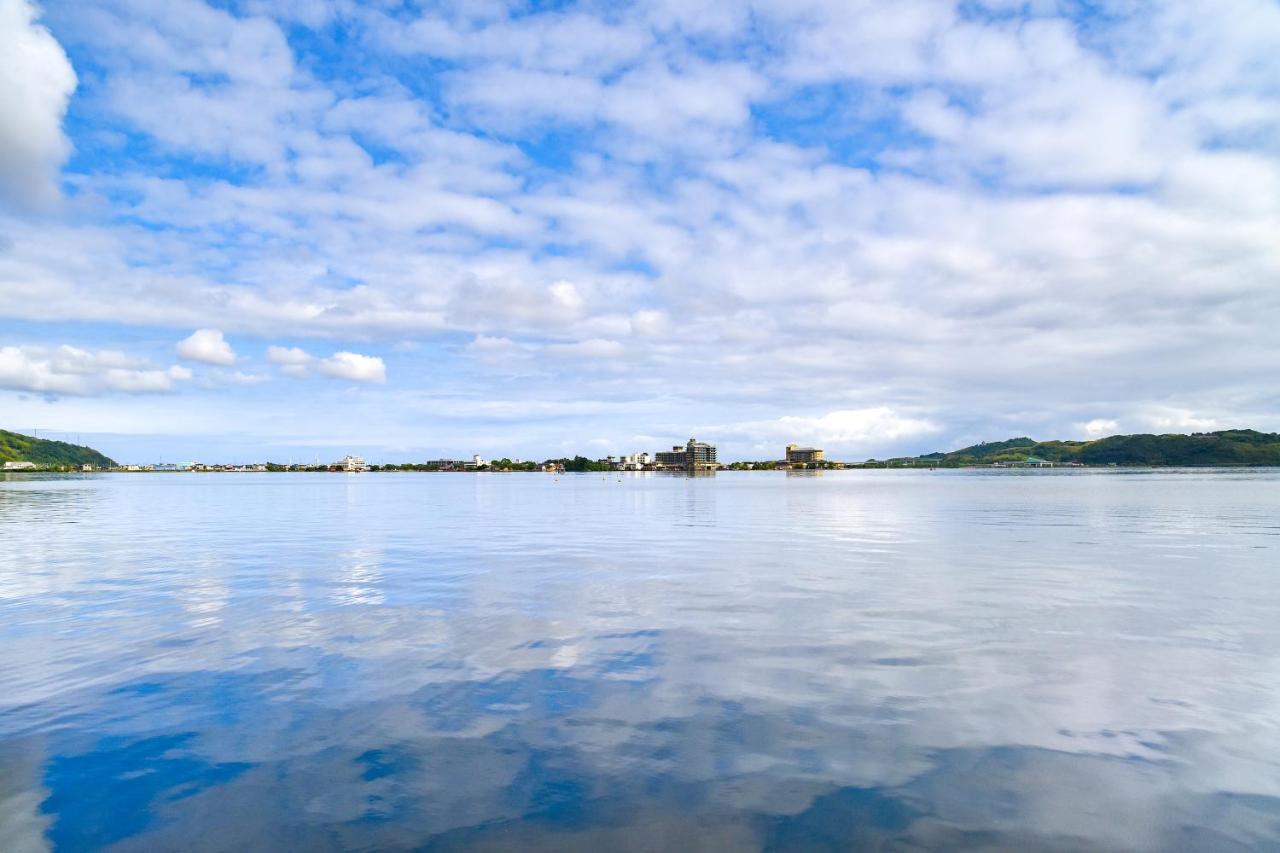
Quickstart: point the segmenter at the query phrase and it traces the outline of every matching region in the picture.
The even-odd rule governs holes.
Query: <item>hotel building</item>
[[[786,445],[785,456],[785,461],[789,464],[801,464],[805,465],[817,463],[824,461],[824,450],[810,447],[803,447],[793,444]]]
[[[712,470],[718,467],[715,445],[699,441],[691,437],[684,447],[674,445],[671,452],[657,452],[656,461],[659,466],[666,468],[678,468],[689,471]]]

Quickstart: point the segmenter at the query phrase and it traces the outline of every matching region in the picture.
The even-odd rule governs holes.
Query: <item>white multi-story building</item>
[[[362,472],[367,470],[367,466],[362,457],[351,455],[347,455],[336,465],[342,470],[346,472]]]
[[[652,456],[646,452],[639,452],[621,456],[614,466],[618,470],[642,470],[653,462]]]

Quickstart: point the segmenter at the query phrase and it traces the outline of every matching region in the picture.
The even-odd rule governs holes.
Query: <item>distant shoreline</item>
[[[824,450],[787,445],[782,458],[716,464],[715,445],[690,440],[686,454],[705,449],[707,456],[698,460],[699,470],[815,470],[1069,468],[1092,469],[1123,468],[1280,468],[1280,435],[1245,429],[1189,434],[1146,434],[1118,435],[1085,441],[1062,440],[1040,441],[1026,437],[977,444],[957,450],[856,462],[824,459]],[[470,460],[433,459],[422,462],[367,464],[361,456],[348,455],[335,463],[285,464],[272,461],[228,464],[183,463],[121,464],[91,448],[52,441],[0,430],[0,459],[7,472],[80,472],[165,473],[333,472],[516,473],[686,472],[687,465],[678,464],[679,446],[673,452],[593,459],[580,455],[534,461],[472,456]]]
[[[1076,472],[1195,469],[1256,470],[1280,469],[1280,465],[1270,463],[1150,464],[1132,463],[1128,464],[1055,466],[1051,467],[982,465],[942,465],[938,466],[882,465],[849,465],[838,468],[794,468],[728,468],[699,472],[697,476],[740,473],[755,474],[817,475],[869,471],[976,471],[1007,472],[1011,474],[1058,474]],[[546,472],[538,470],[404,470],[394,469],[353,472],[336,470],[306,469],[262,471],[242,470],[196,471],[186,470],[137,470],[111,469],[87,471],[35,468],[15,470],[0,470],[0,474],[9,476],[54,475],[87,477],[108,474],[135,475],[199,475],[302,474],[355,476],[361,474],[448,474],[467,475],[550,474],[557,477],[572,475],[590,476],[631,475],[695,476],[684,470],[594,471]]]

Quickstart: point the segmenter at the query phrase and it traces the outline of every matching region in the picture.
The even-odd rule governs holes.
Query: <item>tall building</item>
[[[680,468],[688,471],[713,470],[718,466],[716,456],[717,451],[715,445],[699,441],[691,437],[685,446],[674,445],[671,452],[658,452],[655,459],[659,465],[670,468]]]
[[[824,450],[810,447],[803,447],[793,444],[786,445],[785,460],[788,464],[812,464],[824,461]]]

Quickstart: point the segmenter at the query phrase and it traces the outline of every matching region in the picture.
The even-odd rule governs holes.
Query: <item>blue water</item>
[[[866,471],[803,476],[756,472],[695,478],[654,475],[289,474],[123,475],[0,479],[0,850],[671,850],[1280,850],[1280,471],[936,472]]]

